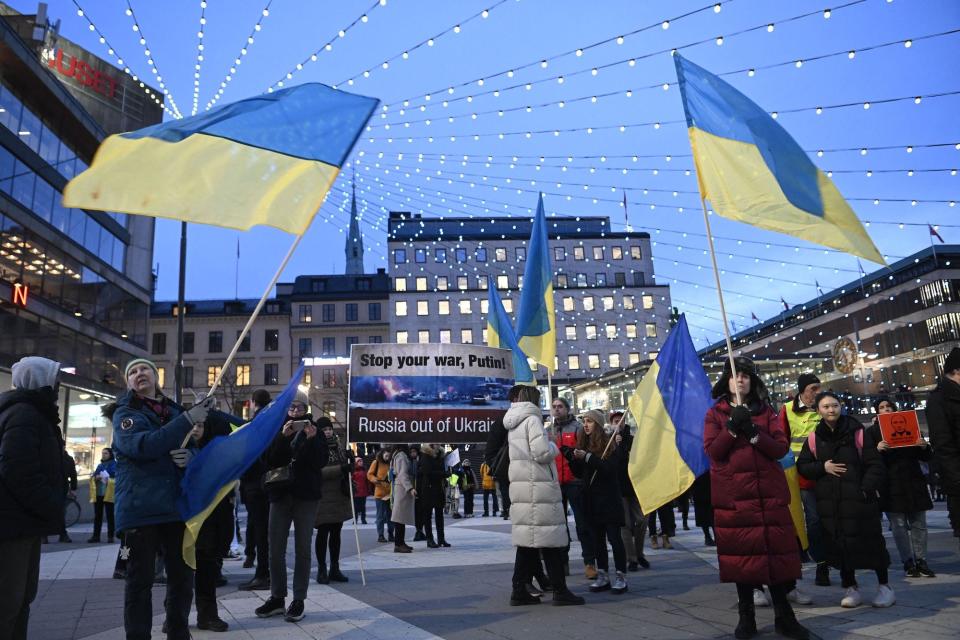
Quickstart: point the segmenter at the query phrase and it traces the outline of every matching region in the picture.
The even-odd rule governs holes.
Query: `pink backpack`
[[[858,457],[862,458],[862,453],[864,442],[864,429],[860,428],[855,433],[855,443],[858,453]],[[807,438],[808,446],[815,459],[817,457],[815,431],[809,434]]]

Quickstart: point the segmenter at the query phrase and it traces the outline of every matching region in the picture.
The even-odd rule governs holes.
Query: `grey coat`
[[[332,455],[330,461],[321,469],[321,480],[322,490],[314,525],[333,524],[341,523],[352,518],[352,508],[348,494],[343,491],[347,488],[344,480],[346,474],[343,461],[347,460],[347,453],[340,448],[340,458]]]
[[[416,524],[415,515],[414,481],[408,456],[400,451],[396,451],[391,460],[391,471],[394,477],[392,485],[392,503],[391,522],[413,526]]]

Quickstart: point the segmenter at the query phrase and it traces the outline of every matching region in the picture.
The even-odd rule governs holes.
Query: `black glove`
[[[744,406],[737,406],[733,408],[727,424],[728,429],[735,435],[746,435],[751,430],[755,431],[755,427],[752,424],[750,417],[750,411]],[[748,439],[753,435],[747,435]]]
[[[574,448],[567,446],[561,446],[560,450],[565,459],[569,461],[573,461],[573,456]]]

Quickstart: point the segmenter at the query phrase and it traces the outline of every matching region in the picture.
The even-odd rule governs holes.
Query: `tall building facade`
[[[650,241],[648,233],[613,231],[606,217],[551,217],[547,219],[552,266],[557,329],[557,361],[553,381],[568,383],[620,370],[655,357],[668,332],[671,308],[669,286],[655,284]],[[393,342],[485,344],[488,297],[488,276],[492,278],[511,320],[519,301],[532,219],[519,217],[458,217],[428,218],[404,212],[390,212],[388,235],[388,265],[392,280],[390,329]]]
[[[41,4],[36,15],[21,15],[0,3],[0,300],[0,386],[9,387],[9,366],[23,355],[41,355],[60,361],[64,372],[60,406],[67,444],[83,476],[99,461],[99,449],[110,441],[110,428],[100,416],[100,406],[123,388],[122,366],[132,357],[146,355],[149,309],[153,286],[152,261],[154,222],[152,218],[66,208],[62,204],[62,191],[68,180],[88,166],[101,139],[119,127],[134,128],[160,122],[163,111],[132,78],[60,36],[45,16],[45,6]]]

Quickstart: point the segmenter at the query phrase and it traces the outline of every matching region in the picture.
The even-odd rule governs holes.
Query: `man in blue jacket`
[[[158,549],[162,549],[167,576],[166,613],[167,631],[169,640],[185,640],[189,639],[188,620],[193,594],[193,574],[182,558],[184,524],[176,506],[182,470],[192,457],[193,449],[182,449],[182,443],[194,425],[206,421],[213,398],[207,398],[186,411],[162,395],[157,383],[157,367],[147,359],[134,359],[125,366],[125,378],[128,390],[118,398],[113,415],[113,448],[117,458],[116,505],[116,527],[124,533],[129,553],[124,599],[124,623],[127,640],[150,640],[152,621],[151,591],[154,575],[154,562]]]

